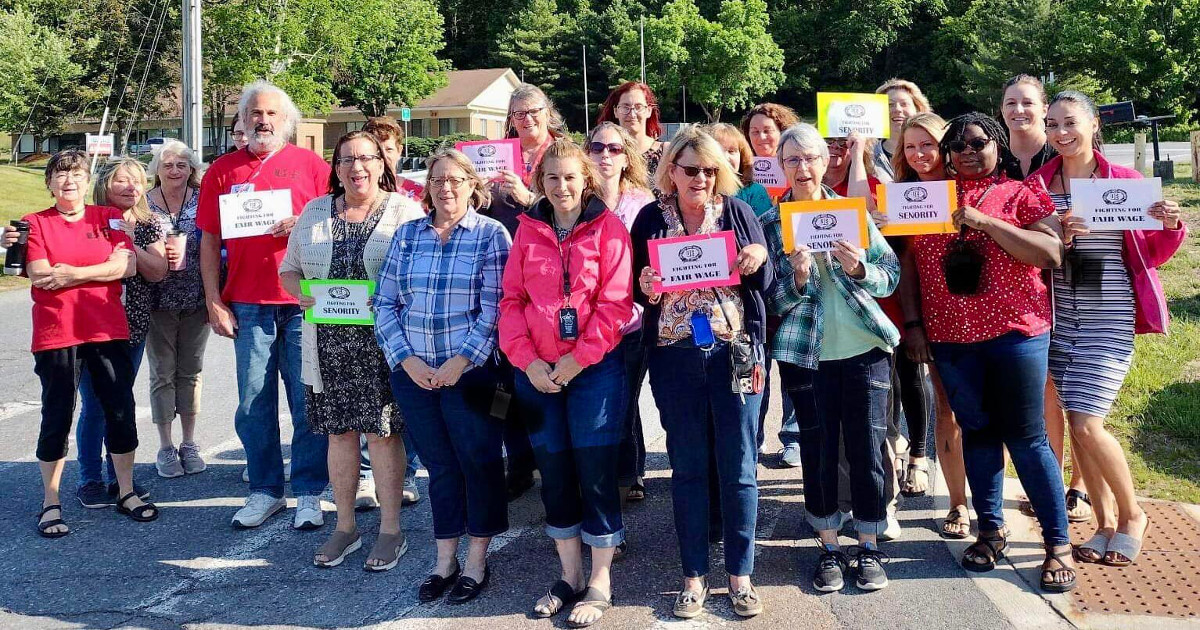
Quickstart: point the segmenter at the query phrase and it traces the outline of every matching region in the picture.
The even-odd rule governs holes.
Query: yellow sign
[[[780,204],[782,234],[785,252],[792,253],[796,248],[796,244],[803,244],[813,252],[832,251],[839,240],[845,240],[865,250],[869,246],[868,218],[865,198],[838,198],[812,201],[787,202]]]
[[[865,138],[888,138],[890,134],[889,109],[887,94],[847,93],[833,93],[819,92],[817,96],[818,130],[825,138],[845,137],[854,131]]]
[[[877,186],[877,203],[879,212],[887,218],[887,223],[880,229],[884,236],[901,236],[935,234],[951,234],[956,232],[951,216],[958,207],[955,181],[938,181],[882,183]]]

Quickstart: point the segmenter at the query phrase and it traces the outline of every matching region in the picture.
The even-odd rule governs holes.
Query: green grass
[[[10,220],[18,219],[27,214],[50,207],[52,200],[45,187],[42,166],[12,165],[6,162],[0,166],[0,188],[3,192],[0,196],[0,225],[8,225]],[[28,283],[25,279],[3,275],[0,279],[0,291],[27,287]]]

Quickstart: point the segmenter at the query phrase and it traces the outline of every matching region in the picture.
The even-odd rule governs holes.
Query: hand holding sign
[[[890,137],[890,130],[888,98],[886,94],[832,93],[819,92],[817,96],[818,130],[825,138],[846,137],[855,131],[864,137],[885,138]]]
[[[957,195],[954,181],[923,181],[879,184],[877,188],[878,209],[884,221],[877,222],[885,236],[899,236],[952,233],[956,231],[950,215],[957,207]]]
[[[455,143],[455,148],[466,155],[482,178],[487,179],[501,171],[518,172],[524,172],[524,162],[522,158],[520,140],[513,138],[508,139],[461,142]]]
[[[786,252],[794,252],[799,244],[814,252],[831,252],[838,248],[837,241],[844,241],[861,248],[868,244],[869,236],[867,221],[866,200],[862,198],[838,198],[811,201],[787,202],[780,205],[784,246]]]
[[[654,281],[652,289],[656,293],[683,291],[704,288],[735,285],[740,283],[739,268],[743,265],[756,271],[765,260],[765,255],[749,246],[742,251],[746,258],[739,257],[736,248],[736,238],[732,230],[712,233],[652,240],[648,243],[652,271],[657,270],[661,275],[659,280]]]
[[[1166,229],[1175,230],[1179,228],[1181,211],[1177,201],[1165,199],[1152,204],[1147,210],[1147,215],[1151,218],[1161,221]]]
[[[281,190],[251,191],[219,195],[219,201],[221,228],[221,238],[227,240],[231,239],[272,234],[280,229],[278,223],[294,216],[290,188]]]
[[[1143,179],[1071,179],[1072,214],[1082,219],[1091,230],[1161,230],[1164,226],[1164,219],[1170,219],[1166,204],[1158,205],[1163,201],[1161,178]],[[1152,207],[1158,208],[1154,215],[1149,212]]]

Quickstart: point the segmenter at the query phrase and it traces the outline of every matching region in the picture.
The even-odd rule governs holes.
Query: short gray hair
[[[796,145],[801,151],[819,154],[825,160],[829,160],[829,150],[824,138],[814,126],[808,123],[796,123],[783,131],[778,142],[776,153],[778,155],[782,153],[784,146],[790,142]]]
[[[264,79],[259,79],[244,86],[238,104],[238,114],[246,129],[248,136],[253,134],[253,129],[249,127],[249,106],[251,101],[260,94],[273,92],[279,95],[281,103],[281,108],[287,119],[280,135],[286,143],[294,139],[301,114],[288,94],[276,85]]]
[[[154,154],[147,168],[154,186],[160,185],[157,173],[162,162],[166,157],[171,155],[184,157],[192,171],[188,181],[188,186],[198,188],[200,184],[201,172],[203,166],[197,153],[190,148],[183,142],[177,139],[167,139]]]

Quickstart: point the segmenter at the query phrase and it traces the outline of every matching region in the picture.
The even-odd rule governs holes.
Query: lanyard
[[[581,213],[569,230],[567,236],[560,240],[558,238],[558,231],[557,222],[551,210],[552,229],[557,243],[562,269],[563,282],[562,287],[564,299],[564,305],[569,306],[569,302],[571,294],[571,285],[570,281],[569,268],[571,256],[571,248],[567,247],[565,255],[563,249],[563,243],[567,241],[576,227],[578,226],[579,220],[582,216],[582,207]]]
[[[264,157],[259,159],[259,164],[251,175],[245,180],[238,185],[244,185],[253,181],[261,172],[266,163],[280,151],[272,151]],[[258,156],[252,152],[247,147],[246,151],[251,153],[254,157],[258,158]]]
[[[182,218],[182,214],[183,210],[187,205],[193,190],[191,186],[186,186],[183,200],[178,215],[172,212],[168,201],[162,188],[160,186],[159,191],[167,211],[168,218],[172,226],[173,232],[179,232],[179,223]]]

